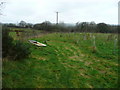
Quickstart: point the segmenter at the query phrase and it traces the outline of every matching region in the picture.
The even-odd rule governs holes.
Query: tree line
[[[112,25],[104,23],[100,23],[96,24],[95,22],[78,22],[74,25],[70,25],[62,22],[63,23],[55,24],[48,21],[43,21],[45,22],[34,24],[24,22],[26,21],[21,21],[20,23],[16,25],[16,24],[11,23],[5,24],[4,25],[8,27],[24,28],[28,28],[46,31],[49,32],[84,32],[99,33],[119,33],[118,31],[120,28],[118,25]]]

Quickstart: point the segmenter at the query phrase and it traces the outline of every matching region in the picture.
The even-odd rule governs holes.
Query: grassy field
[[[28,44],[31,46],[31,50],[32,52],[30,57],[20,61],[14,61],[6,60],[8,59],[3,60],[3,87],[10,88],[113,88],[118,87],[118,45],[119,44],[115,43],[114,37],[116,36],[117,38],[117,35],[95,33],[91,34],[89,33],[85,35],[84,33],[50,33],[52,34],[47,34],[40,37],[36,37],[30,39],[35,40],[45,43],[43,42],[47,40],[47,47],[38,47],[31,44],[27,41],[24,41],[24,43]],[[94,46],[96,46],[96,50],[94,52]],[[10,34],[14,36],[14,32]],[[95,38],[94,40],[93,36],[94,34]]]

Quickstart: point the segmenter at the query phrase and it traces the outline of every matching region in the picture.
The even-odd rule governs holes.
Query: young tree
[[[107,24],[103,23],[99,23],[98,25],[97,23],[97,31],[101,33],[108,33],[110,28],[109,27]]]
[[[24,21],[20,21],[19,26],[22,27],[26,27],[26,22]]]

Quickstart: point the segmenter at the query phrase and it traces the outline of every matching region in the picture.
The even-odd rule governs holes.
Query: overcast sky
[[[120,0],[0,0],[1,1],[6,1],[6,2],[2,8],[2,12],[3,14],[4,15],[0,16],[0,22],[7,23],[16,23],[21,21],[21,20],[25,21],[29,23],[40,23],[44,21],[49,21],[53,23],[57,22],[56,21],[56,11],[60,12],[59,15],[59,22],[71,23],[82,22],[86,21],[87,22],[95,21],[95,23],[106,22],[104,23],[111,24],[118,24],[118,1]]]

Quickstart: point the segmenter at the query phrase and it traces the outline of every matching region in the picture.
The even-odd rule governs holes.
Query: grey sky
[[[59,21],[61,22],[70,23],[83,22],[85,21],[89,22],[94,21],[97,23],[104,22],[110,24],[118,24],[118,1],[120,0],[0,0],[1,1],[5,1],[7,2],[4,7],[2,12],[3,14],[3,16],[0,16],[0,21],[4,23],[16,23],[21,21],[22,20],[23,20],[30,23],[40,23],[44,21],[51,21],[49,22],[55,23],[56,21],[56,16],[55,12],[57,11],[60,12],[59,15]]]

